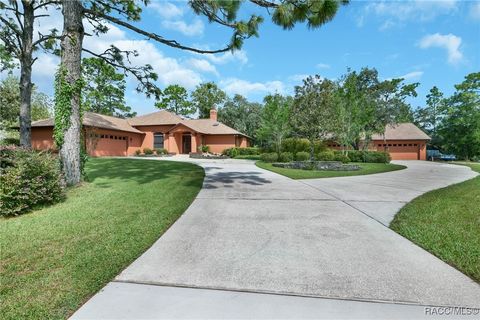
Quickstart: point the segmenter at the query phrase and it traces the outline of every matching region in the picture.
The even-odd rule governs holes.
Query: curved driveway
[[[204,185],[197,198],[177,222],[146,252],[115,279],[117,283],[155,284],[163,286],[220,289],[238,291],[271,293],[405,304],[480,307],[480,286],[469,278],[386,227],[397,210],[407,202],[427,191],[473,178],[476,174],[467,167],[416,161],[405,162],[407,169],[388,173],[364,176],[303,180],[293,180],[259,168],[249,161],[227,160],[219,161],[195,160],[206,172]]]

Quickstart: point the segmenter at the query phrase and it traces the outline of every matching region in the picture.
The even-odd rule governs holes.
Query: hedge
[[[374,151],[352,150],[346,150],[346,154],[350,160],[350,161],[355,162],[378,163],[388,163],[392,160],[388,152],[378,151]],[[343,154],[342,151],[335,151],[335,155]]]
[[[247,147],[243,148],[239,147],[233,147],[235,148],[231,148],[225,149],[223,150],[222,154],[226,155],[232,158],[234,158],[239,155],[243,156],[250,155],[260,155],[260,149],[255,147]]]
[[[0,147],[0,215],[5,216],[16,216],[29,211],[39,206],[59,202],[65,197],[65,184],[61,172],[59,162],[56,156],[48,152],[38,152],[26,149],[15,147]]]
[[[293,160],[293,154],[290,152],[283,152],[280,154],[279,161],[282,162],[292,162]]]
[[[279,161],[278,160],[278,154],[276,153],[264,153],[260,155],[261,159],[261,161],[270,163]]]
[[[306,152],[310,153],[310,148],[311,142],[307,139],[291,138],[287,138],[282,142],[282,146],[281,150],[284,152],[291,152],[295,160],[298,160],[296,156],[298,152]],[[319,140],[314,142],[314,154],[316,154],[327,150],[326,145],[321,141]]]

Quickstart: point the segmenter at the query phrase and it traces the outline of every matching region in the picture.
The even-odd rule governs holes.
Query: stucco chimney
[[[216,122],[217,120],[217,110],[213,108],[210,111],[210,119]]]

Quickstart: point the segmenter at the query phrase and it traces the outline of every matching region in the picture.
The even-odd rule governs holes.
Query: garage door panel
[[[90,155],[95,157],[106,156],[126,156],[127,145],[127,141],[125,140],[103,139],[99,139],[96,143],[94,149],[90,151]]]
[[[403,147],[389,147],[389,152],[391,156],[392,160],[418,160],[418,147],[411,146],[407,146]]]

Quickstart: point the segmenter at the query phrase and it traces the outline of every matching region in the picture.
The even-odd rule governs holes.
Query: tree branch
[[[113,23],[117,24],[144,36],[148,37],[148,39],[151,39],[171,47],[203,54],[210,54],[226,52],[232,49],[233,47],[232,45],[228,45],[228,46],[222,49],[214,50],[203,50],[191,47],[185,46],[181,44],[174,40],[168,40],[157,34],[148,32],[134,26],[128,23],[114,17],[104,14],[100,12],[84,8],[84,12],[87,14],[91,14],[92,18],[98,17]]]
[[[147,65],[143,67],[135,67],[127,66],[121,62],[116,62],[119,60],[115,56],[115,54],[123,53],[126,54],[128,62],[130,63],[129,54],[136,54],[136,52],[124,51],[116,51],[114,47],[111,47],[101,54],[96,53],[86,48],[82,48],[82,51],[86,52],[97,58],[101,59],[110,65],[116,68],[123,70],[124,74],[130,73],[132,75],[138,80],[139,84],[136,91],[143,91],[148,97],[153,94],[157,100],[161,94],[161,90],[153,83],[149,80],[157,80],[157,75],[151,70],[153,70],[151,66]]]
[[[50,5],[54,4],[59,5],[60,3],[60,1],[56,0],[58,1],[53,0],[51,1],[46,1],[41,3],[37,6],[34,7],[34,11],[40,8]]]
[[[260,0],[251,0],[249,1],[259,6],[266,8],[278,8],[279,6],[278,4],[270,1]]]
[[[47,41],[51,39],[56,39],[60,40],[64,37],[60,36],[54,36],[50,35],[44,36],[46,35],[38,34],[40,35],[39,39],[35,41],[32,43],[32,47],[34,48],[38,45],[45,41]]]

